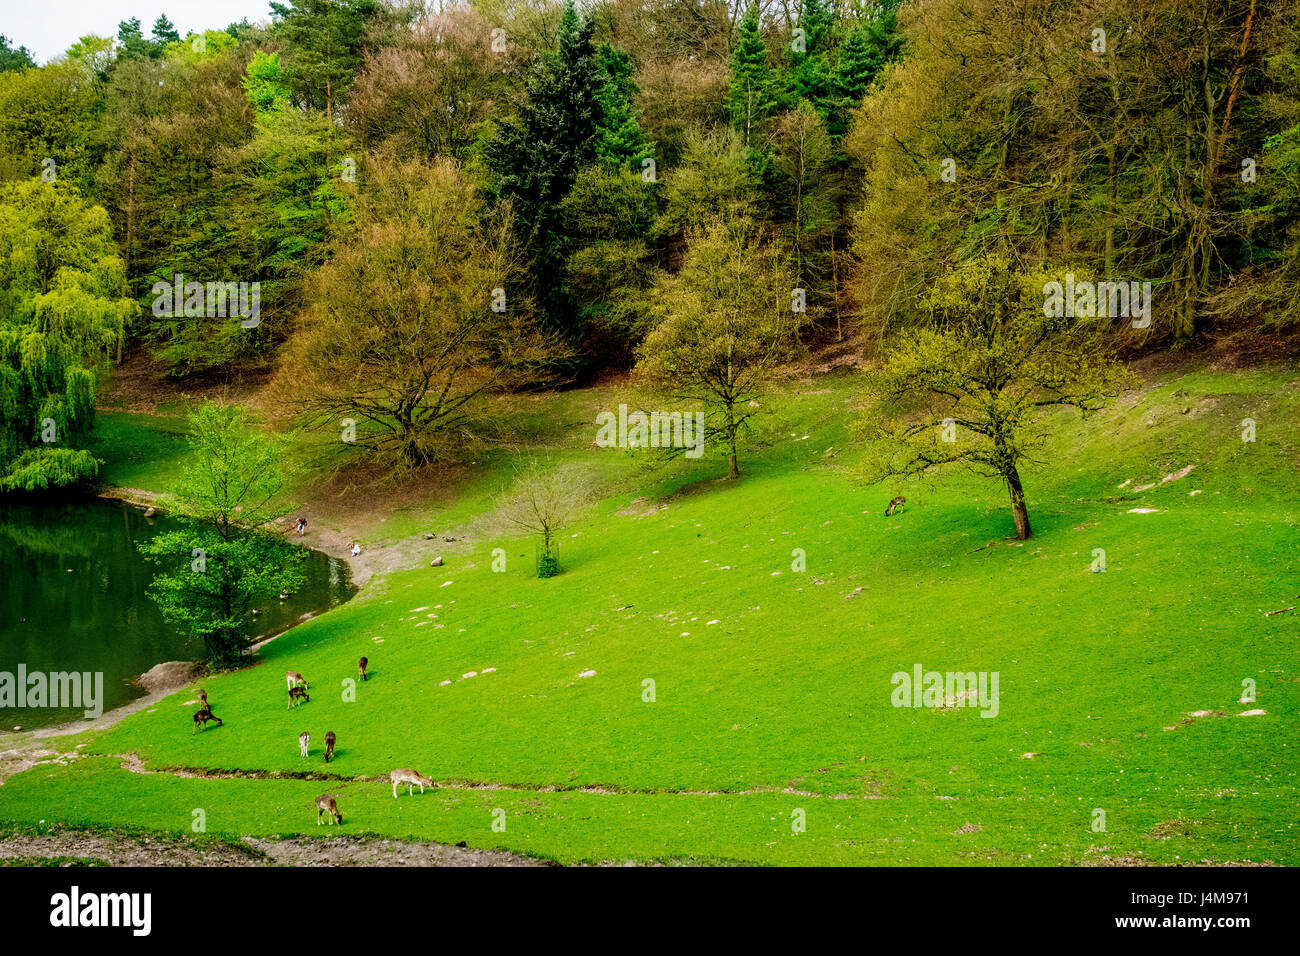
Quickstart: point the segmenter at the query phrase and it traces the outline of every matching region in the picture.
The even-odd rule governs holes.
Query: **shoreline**
[[[69,736],[84,732],[98,732],[108,729],[125,718],[157,704],[192,682],[146,690],[143,696],[108,710],[93,719],[76,719],[47,726],[16,731],[0,727],[0,748],[10,753],[29,749],[37,741]],[[103,485],[95,488],[93,496],[99,500],[118,501],[146,512],[151,509],[163,513],[158,503],[163,496],[145,490]],[[258,651],[297,626],[347,602],[341,602],[307,614],[279,628],[258,637],[249,645],[250,659],[247,667],[256,667],[263,663],[257,656]],[[356,597],[373,576],[373,569],[362,565],[343,547],[344,553],[336,555],[324,549],[301,545],[342,561],[349,568],[349,582],[356,588],[349,600]],[[132,676],[131,681],[138,688],[146,671]],[[149,669],[168,663],[173,661],[156,661]],[[26,741],[11,747],[11,743],[24,737]],[[188,664],[202,664],[198,661],[183,661]],[[0,785],[6,778],[0,774]]]

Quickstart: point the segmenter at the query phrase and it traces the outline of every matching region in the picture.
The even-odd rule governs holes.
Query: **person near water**
[[[361,553],[361,549],[358,543],[354,542],[351,549],[351,553],[353,556],[357,556]]]

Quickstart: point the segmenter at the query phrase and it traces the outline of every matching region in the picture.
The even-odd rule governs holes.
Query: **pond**
[[[154,568],[136,549],[141,542],[176,527],[176,522],[161,514],[148,519],[140,509],[117,501],[94,499],[63,504],[1,503],[0,508],[0,549],[4,568],[0,583],[0,730],[31,729],[84,719],[85,707],[19,706],[34,701],[17,686],[20,665],[27,675],[77,672],[103,675],[99,705],[105,712],[145,695],[133,679],[160,662],[202,658],[202,641],[188,639],[167,623],[146,593]],[[312,550],[305,563],[306,584],[286,599],[261,607],[256,633],[269,634],[344,601],[354,593],[346,562]],[[2,693],[6,676],[17,695],[10,701]]]

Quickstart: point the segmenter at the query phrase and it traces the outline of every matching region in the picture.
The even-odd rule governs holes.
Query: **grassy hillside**
[[[1015,543],[1003,489],[960,475],[900,489],[855,484],[847,428],[856,397],[851,377],[822,378],[793,387],[773,407],[740,483],[720,482],[718,462],[682,463],[651,473],[625,452],[592,448],[596,410],[617,406],[617,389],[532,398],[502,411],[517,447],[595,466],[614,490],[562,542],[563,575],[538,581],[532,542],[479,531],[441,568],[420,567],[377,578],[353,601],[293,630],[262,650],[263,665],[204,682],[223,727],[191,734],[192,693],[183,692],[89,740],[77,760],[21,773],[0,788],[0,819],[23,826],[59,821],[189,831],[193,809],[205,809],[208,832],[231,836],[315,831],[313,796],[338,792],[347,830],[509,848],[564,861],[683,859],[761,863],[1066,863],[1096,860],[1300,862],[1295,823],[1300,686],[1298,613],[1264,614],[1298,602],[1296,465],[1300,462],[1300,373],[1281,367],[1232,373],[1201,368],[1162,375],[1090,421],[1060,415],[1046,461],[1025,474],[1035,538]],[[486,451],[455,485],[363,530],[386,541],[462,524],[487,509],[512,464],[509,452]],[[1000,710],[894,708],[890,676],[920,664],[927,670],[999,673]],[[110,416],[107,477],[147,489],[170,474],[167,428],[130,416]],[[381,775],[410,765],[444,787],[395,802]],[[242,779],[131,773],[113,755],[138,752],[148,767],[246,771]],[[312,702],[287,712],[283,674],[290,667],[312,680]],[[370,658],[371,679],[346,696],[358,656]],[[321,750],[326,730],[338,733],[337,759],[326,767]],[[884,503],[903,490],[909,506],[886,521]],[[332,782],[271,777],[310,771],[348,778]],[[1238,704],[1245,678],[1257,682],[1257,703]],[[311,758],[298,756],[300,731],[313,733]],[[1242,419],[1256,421],[1256,442],[1241,441]],[[1106,573],[1091,570],[1095,548],[1105,549]],[[505,549],[506,571],[493,572],[493,549]],[[1091,830],[1095,809],[1105,810],[1106,832]],[[791,831],[795,811],[806,814],[806,832]],[[492,829],[496,808],[505,811],[505,832]]]

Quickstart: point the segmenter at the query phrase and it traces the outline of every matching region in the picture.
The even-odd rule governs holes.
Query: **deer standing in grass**
[[[207,691],[204,689],[200,688],[197,690],[197,694],[200,704],[200,709],[207,709],[209,708]]]
[[[398,769],[391,771],[390,776],[393,786],[393,797],[397,798],[397,787],[402,783],[406,783],[408,787],[408,795],[412,795],[414,786],[419,785],[423,794],[425,786],[433,787],[433,783],[430,778],[425,777],[411,769]]]
[[[301,756],[305,758],[309,755],[309,750],[310,736],[309,732],[303,732],[299,737],[300,752]]]
[[[194,727],[194,732],[197,732],[202,726],[205,730],[207,721],[215,721],[219,727],[223,724],[222,720],[214,715],[209,707],[205,705],[193,715]]]
[[[315,801],[318,817],[318,827],[321,823],[323,814],[329,818],[329,826],[336,822],[341,825],[343,821],[334,795],[326,794],[317,797]]]
[[[901,511],[905,504],[905,497],[900,495],[893,498],[889,503],[884,513],[886,517],[890,516]]]
[[[331,731],[326,733],[325,742],[325,759],[326,763],[330,762],[334,754],[336,738],[334,732]]]
[[[302,686],[290,686],[288,693],[288,700],[287,709],[296,705],[297,701],[309,702],[310,698],[306,691]]]
[[[359,676],[363,681],[367,680],[366,671],[368,664],[368,659],[365,657],[361,657],[358,662]]]
[[[305,689],[309,689],[309,684],[302,675],[295,671],[287,671],[285,676],[288,688],[292,688],[297,685],[301,685]]]

